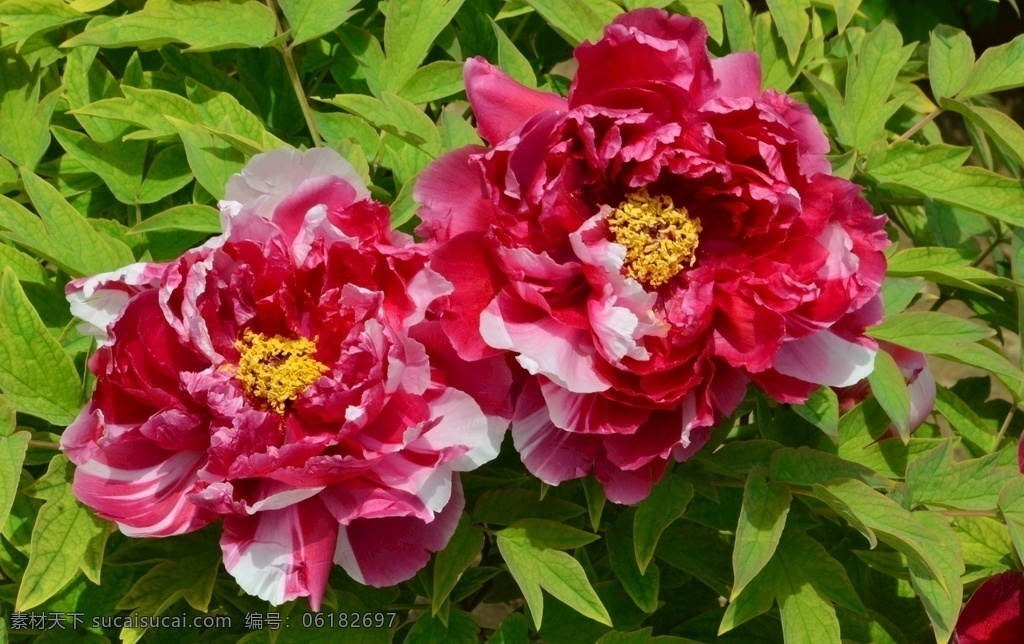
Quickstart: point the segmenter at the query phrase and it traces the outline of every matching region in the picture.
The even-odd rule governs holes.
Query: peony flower
[[[935,380],[928,366],[924,354],[901,346],[881,341],[878,347],[891,355],[906,381],[910,402],[910,410],[908,428],[912,432],[918,428],[933,411],[937,393]],[[837,391],[841,412],[847,411],[865,399],[871,390],[866,381]],[[889,430],[889,435],[897,436],[897,429],[893,425]]]
[[[973,594],[962,610],[955,627],[955,641],[959,644],[1014,644],[1024,641],[1024,607],[1024,573],[1017,571],[1007,571],[985,581]]]
[[[495,457],[511,414],[510,375],[501,358],[468,363],[452,353],[428,307],[452,286],[427,266],[428,248],[390,230],[388,209],[372,200],[350,165],[333,151],[281,149],[257,157],[227,185],[227,199],[220,204],[225,233],[167,264],[142,264],[70,283],[67,293],[75,312],[102,344],[89,365],[97,380],[92,400],[63,435],[62,446],[77,467],[72,488],[77,497],[130,536],[164,537],[192,531],[223,518],[223,563],[244,590],[276,604],[304,595],[318,609],[334,562],[357,581],[378,587],[411,578],[451,538],[464,504],[458,475]]]
[[[855,185],[830,173],[827,140],[811,111],[783,94],[760,88],[759,59],[751,51],[709,60],[705,28],[699,20],[643,8],[617,17],[599,41],[576,48],[578,68],[566,98],[522,86],[479,57],[466,62],[464,72],[468,97],[487,147],[471,146],[444,155],[425,170],[416,185],[422,236],[440,243],[430,265],[456,287],[441,325],[464,360],[510,352],[527,376],[513,418],[512,436],[527,468],[550,485],[594,473],[614,502],[632,503],[645,497],[670,460],[686,460],[709,439],[710,427],[737,408],[750,381],[784,403],[802,402],[819,385],[850,386],[870,374],[877,345],[862,333],[882,315],[877,293],[886,268],[884,218],[875,216]]]

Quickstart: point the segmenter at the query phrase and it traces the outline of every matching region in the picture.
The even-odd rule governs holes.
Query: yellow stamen
[[[685,208],[676,208],[670,197],[663,195],[651,197],[644,188],[628,195],[626,200],[605,219],[616,241],[627,248],[625,262],[628,274],[639,282],[655,287],[662,285],[682,270],[684,264],[693,265],[696,259],[695,252],[699,242],[698,236],[702,229],[699,219],[690,219]]]
[[[268,337],[262,334],[246,331],[244,337],[234,344],[241,354],[235,376],[243,385],[248,394],[263,401],[276,412],[283,413],[286,403],[294,400],[325,373],[329,368],[311,357],[316,351],[315,342],[305,338],[290,339],[280,336]]]

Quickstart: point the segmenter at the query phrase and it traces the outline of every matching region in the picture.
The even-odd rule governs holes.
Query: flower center
[[[655,287],[662,285],[682,270],[684,263],[692,266],[696,259],[695,252],[699,242],[698,235],[702,229],[699,219],[690,219],[685,208],[676,208],[670,197],[664,195],[650,196],[644,188],[628,195],[626,200],[605,220],[617,242],[627,248],[625,262],[628,274],[639,282]]]
[[[321,377],[328,367],[311,357],[316,349],[315,342],[305,338],[290,339],[280,336],[268,337],[262,334],[246,331],[245,336],[234,344],[241,354],[235,376],[243,385],[247,393],[262,400],[278,413],[283,413],[286,403],[293,400]]]

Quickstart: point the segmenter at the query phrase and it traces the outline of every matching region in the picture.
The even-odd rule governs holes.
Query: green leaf
[[[134,234],[165,230],[185,230],[209,233],[218,233],[222,231],[218,210],[212,207],[198,204],[189,204],[174,207],[144,220],[132,228],[130,232]]]
[[[935,406],[935,410],[948,420],[950,424],[964,440],[968,444],[972,445],[976,457],[993,451],[997,447],[996,438],[974,410],[951,390],[938,385]]]
[[[832,0],[833,7],[836,14],[837,28],[839,34],[842,34],[849,23],[856,14],[862,0]]]
[[[839,642],[839,628],[832,601],[858,614],[866,612],[843,567],[815,540],[800,532],[789,532],[782,536],[774,555],[764,568],[728,606],[719,628],[719,636],[770,610],[773,602],[778,602],[782,617],[784,634],[786,642]]]
[[[960,344],[942,351],[935,352],[934,355],[941,358],[968,365],[992,372],[999,377],[1004,377],[1019,382],[1024,381],[1024,373],[1012,364],[1002,355],[982,344]],[[1012,392],[1014,388],[1008,380],[1003,382]]]
[[[588,476],[583,479],[583,486],[586,497],[591,528],[596,532],[599,530],[601,519],[606,502],[606,496],[604,487],[594,476]]]
[[[60,0],[3,0],[0,4],[0,24],[4,25],[3,32],[5,45],[22,43],[32,37],[89,17]]]
[[[844,105],[842,116],[836,123],[838,139],[847,146],[863,151],[878,139],[883,138],[886,122],[909,97],[898,95],[890,100],[897,76],[912,54],[915,45],[904,46],[899,30],[891,22],[883,22],[864,38],[847,74]]]
[[[908,141],[902,141],[869,156],[865,173],[887,188],[921,195],[946,204],[993,217],[1014,225],[1024,225],[1024,188],[1019,181],[999,175],[979,167],[961,167],[973,149],[936,144],[923,147]]]
[[[127,594],[118,602],[117,609],[135,612],[142,615],[159,616],[183,597],[196,611],[206,612],[209,608],[221,554],[219,550],[211,549],[192,554],[179,559],[158,564],[138,579]],[[121,640],[126,644],[135,644],[148,629],[141,627],[126,627],[121,630]]]
[[[884,317],[888,317],[904,311],[913,301],[915,297],[920,291],[924,284],[923,280],[915,278],[886,278],[882,286],[882,293],[884,313]]]
[[[891,356],[883,350],[879,350],[875,356],[874,368],[868,379],[871,390],[875,398],[893,422],[900,436],[905,440],[909,439],[910,430],[909,425],[911,406],[910,397],[905,380],[899,367]]]
[[[454,610],[448,615],[447,625],[435,617],[424,615],[417,619],[409,631],[405,641],[420,644],[476,644],[480,641],[479,634],[480,629],[472,615],[460,610]],[[345,636],[346,641],[350,638]]]
[[[31,434],[23,430],[0,438],[0,526],[6,525],[9,516],[17,494],[25,455]]]
[[[718,530],[687,521],[680,521],[665,530],[658,544],[657,555],[658,559],[692,576],[710,588],[720,596],[729,596],[732,579],[731,570],[731,547],[722,537]]]
[[[801,48],[810,28],[810,19],[808,15],[811,3],[807,0],[767,0],[767,4],[776,25],[789,53],[789,60],[794,63],[797,61]]]
[[[103,47],[124,47],[133,46],[152,49],[174,42],[186,43],[194,51],[207,51],[220,49],[264,46],[275,37],[275,16],[266,5],[254,0],[236,0],[229,2],[171,2],[164,6],[150,7],[109,20],[91,22],[85,31],[64,43],[62,47],[77,47],[88,45]]]
[[[451,61],[436,61],[419,68],[414,72],[398,92],[399,96],[414,104],[428,103],[442,99],[464,90],[462,71],[462,63]]]
[[[404,0],[391,3],[386,6],[384,29],[384,46],[386,53],[386,70],[383,89],[387,92],[396,93],[412,76],[429,51],[433,43],[443,28],[449,24],[465,0]]]
[[[87,116],[129,123],[145,130],[129,134],[128,139],[134,139],[176,136],[177,132],[166,117],[173,117],[183,121],[199,124],[203,122],[202,113],[200,109],[182,96],[161,90],[151,89],[141,89],[128,86],[122,86],[125,97],[102,99],[77,108],[72,112],[77,116]]]
[[[330,146],[334,147],[343,141],[351,141],[357,143],[370,161],[378,156],[380,145],[380,133],[362,118],[344,113],[326,113],[316,112],[314,118],[317,128]]]
[[[846,518],[860,523],[862,532],[866,529],[871,534],[907,556],[908,560],[922,564],[937,579],[942,579],[942,568],[931,549],[925,545],[939,543],[941,539],[917,521],[915,515],[901,507],[895,502],[859,481],[848,479],[833,481],[813,487],[815,495]]]
[[[649,565],[645,572],[641,572],[633,554],[634,550],[632,528],[634,521],[634,512],[628,511],[623,513],[606,535],[608,554],[612,569],[622,586],[638,607],[647,614],[653,614],[658,608],[658,597],[660,585],[660,570],[657,565]]]
[[[838,398],[834,390],[824,385],[812,393],[804,404],[792,406],[793,411],[806,420],[820,429],[835,442],[838,437],[839,407]]]
[[[526,0],[550,25],[572,45],[577,45],[586,40],[595,41],[601,37],[604,28],[621,12],[621,8],[609,0]]]
[[[35,496],[46,500],[37,517],[32,532],[29,560],[17,596],[16,611],[28,611],[52,597],[74,577],[82,566],[93,539],[106,538],[107,528],[104,522],[91,514],[71,493],[71,467],[66,457],[61,454],[52,459],[46,474],[35,483],[34,490]],[[190,576],[195,574],[195,570],[188,570]]]
[[[226,184],[229,178],[244,168],[246,157],[234,147],[222,139],[215,136],[207,129],[172,117],[166,117],[182,139],[190,167],[200,185],[215,198],[220,199],[224,197]]]
[[[1005,520],[1015,547],[1018,559],[1024,560],[1024,476],[1008,482],[1001,490],[998,501],[998,507]]]
[[[959,542],[963,549],[963,561],[966,566],[995,570],[1008,570],[1015,566],[1013,553],[1015,549],[1008,527],[1001,522],[988,517],[978,516],[958,516],[954,526]]]
[[[481,495],[475,506],[472,514],[474,522],[502,525],[509,525],[525,518],[536,518],[560,521],[581,515],[586,511],[583,507],[574,503],[551,497],[541,500],[537,492],[523,489],[502,489],[486,492]]]
[[[433,567],[433,587],[431,597],[431,616],[436,615],[463,574],[480,554],[484,543],[483,534],[473,527],[467,516],[463,515],[454,534],[446,547],[435,556]]]
[[[531,88],[537,88],[536,75],[528,58],[524,56],[496,22],[491,22],[497,42],[497,59],[499,68],[515,80]]]
[[[324,100],[364,119],[371,124],[393,135],[399,139],[425,152],[432,157],[438,156],[443,151],[440,136],[434,124],[427,115],[410,102],[397,96],[385,93],[381,99],[360,95],[340,95]]]
[[[355,13],[354,8],[359,0],[279,0],[279,4],[287,19],[291,33],[292,44],[298,45],[333,31]]]
[[[1002,456],[999,452],[977,459],[957,462],[952,459],[956,440],[949,439],[909,464],[906,477],[914,503],[965,510],[992,510],[996,508],[1000,491],[1005,483],[1020,474],[1015,468],[998,466]]]
[[[745,485],[743,499],[733,552],[734,585],[730,596],[733,601],[753,579],[758,575],[775,553],[789,512],[792,497],[786,484],[767,481],[765,472],[762,468],[756,467],[751,469]]]
[[[14,273],[8,269],[4,271],[0,288],[0,387],[11,404],[21,411],[60,425],[69,424],[77,416],[81,394],[81,384],[73,362],[56,339],[52,336],[26,296]]]
[[[365,77],[366,83],[372,94],[379,97],[384,90],[384,79],[387,73],[384,53],[378,40],[369,32],[351,25],[344,25],[337,31],[342,43],[356,62]]]
[[[143,177],[143,172],[148,147],[146,143],[131,141],[112,141],[104,143],[98,142],[81,133],[55,126],[51,129],[55,137],[64,149],[90,170],[100,176],[117,199],[123,203],[134,205],[139,203]]]
[[[496,631],[488,640],[488,644],[529,644],[529,624],[525,615],[518,612],[514,612],[504,619]]]
[[[759,13],[753,19],[754,39],[754,47],[761,61],[763,87],[785,92],[793,83],[803,68],[810,60],[813,54],[813,38],[803,49],[800,57],[795,64],[789,59],[785,44],[779,36],[775,24],[768,13]]]
[[[543,602],[541,588],[582,615],[611,627],[611,619],[605,607],[591,585],[580,563],[564,552],[548,548],[538,547],[522,528],[510,527],[497,533],[498,548],[510,571],[520,588],[533,616],[535,628],[540,629],[543,616]]]
[[[16,164],[34,170],[50,144],[49,124],[53,112],[61,93],[59,89],[40,99],[42,76],[40,71],[31,72],[25,60],[6,51],[0,53],[0,154]]]
[[[989,337],[995,334],[993,330],[953,316],[937,312],[926,312],[917,311],[901,313],[866,331],[869,336],[924,353],[954,353],[963,345]]]
[[[918,520],[933,533],[940,537],[939,543],[924,545],[932,560],[937,563],[942,578],[936,577],[933,569],[925,567],[910,557],[909,561],[910,579],[916,595],[921,601],[932,625],[938,642],[945,642],[949,640],[961,608],[963,589],[961,577],[964,571],[964,563],[959,540],[948,524],[948,519],[935,514],[925,512],[918,514]]]
[[[543,519],[528,518],[519,520],[501,532],[507,535],[517,535],[517,539],[524,539],[530,542],[534,547],[543,549],[550,548],[563,550],[577,548],[584,546],[599,538],[597,535],[560,523]]]
[[[21,282],[33,283],[45,286],[50,286],[50,278],[45,268],[38,259],[9,245],[0,243],[0,272],[5,268],[10,268]]]
[[[782,448],[773,453],[770,465],[770,475],[773,480],[802,486],[825,483],[837,479],[857,479],[875,488],[887,488],[893,483],[873,470],[862,465],[848,461],[826,452],[805,447],[800,448]]]
[[[928,71],[933,95],[937,98],[944,98],[956,95],[963,86],[975,62],[974,50],[969,36],[961,30],[945,25],[939,25],[930,33],[930,44],[928,60]]]
[[[1024,166],[1024,129],[1012,118],[999,110],[986,107],[965,104],[955,100],[941,99],[940,104],[944,110],[954,111],[964,116],[967,121],[978,126],[998,144],[1002,152],[1006,154],[1019,165]]]
[[[890,256],[887,274],[892,277],[902,277],[919,276],[935,282],[998,297],[994,292],[977,285],[984,284],[1001,286],[1009,288],[1018,288],[1018,284],[1012,280],[998,276],[971,265],[971,261],[964,252],[952,248],[934,247],[915,247],[899,251]]]
[[[668,473],[653,488],[648,498],[641,502],[637,508],[633,528],[634,553],[640,572],[645,572],[654,554],[663,531],[684,513],[694,494],[694,490],[692,485]]]
[[[180,145],[172,145],[156,153],[149,164],[138,194],[138,203],[142,204],[153,203],[165,198],[176,192],[190,183],[193,177],[184,147]]]
[[[451,151],[469,145],[482,145],[482,139],[478,136],[474,127],[454,109],[449,108],[444,110],[441,116],[442,135],[445,151]]]
[[[110,271],[134,262],[134,257],[130,249],[121,242],[96,231],[80,213],[67,203],[57,190],[24,168],[22,174],[26,191],[36,209],[38,216],[30,212],[12,200],[0,196],[0,228],[6,230],[2,234],[16,243],[53,262],[73,276],[90,275]]]
[[[962,98],[1006,90],[1024,85],[1024,36],[1018,36],[1008,43],[987,49],[975,64],[957,97]]]
[[[728,38],[729,48],[733,52],[754,50],[754,37],[753,28],[750,16],[750,7],[745,0],[723,0],[723,11],[725,30]]]

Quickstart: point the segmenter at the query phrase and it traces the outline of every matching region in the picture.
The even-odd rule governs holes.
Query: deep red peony
[[[955,628],[955,641],[959,644],[1017,644],[1024,640],[1024,573],[1017,571],[1007,571],[985,581],[974,593],[961,612]]]
[[[61,444],[77,467],[73,488],[77,497],[131,536],[168,536],[192,531],[223,517],[222,548],[225,566],[244,590],[276,604],[304,595],[318,608],[334,562],[358,581],[377,586],[391,585],[412,577],[451,538],[464,504],[458,474],[495,457],[511,413],[510,374],[500,357],[469,364],[454,355],[427,311],[433,301],[451,292],[451,285],[427,266],[428,248],[390,230],[389,209],[373,201],[350,165],[331,150],[298,151],[283,148],[257,157],[228,184],[227,200],[220,204],[225,233],[168,264],[138,264],[113,273],[75,281],[67,289],[73,309],[102,345],[89,364],[98,381],[91,401],[64,435]]]
[[[574,52],[579,65],[567,98],[523,87],[480,58],[465,63],[465,82],[480,134],[491,145],[462,148],[439,159],[423,173],[416,186],[422,236],[441,243],[430,265],[456,286],[441,324],[462,358],[470,360],[510,351],[528,376],[514,411],[513,438],[529,470],[551,485],[594,472],[613,501],[629,503],[644,499],[670,459],[686,460],[708,440],[711,426],[736,409],[750,381],[781,402],[800,403],[819,385],[850,386],[871,373],[876,345],[862,333],[882,315],[877,294],[886,269],[884,218],[874,216],[858,187],[829,173],[828,142],[810,109],[773,90],[761,91],[759,60],[749,51],[710,61],[702,22],[645,8],[619,16],[597,43],[584,43]]]

